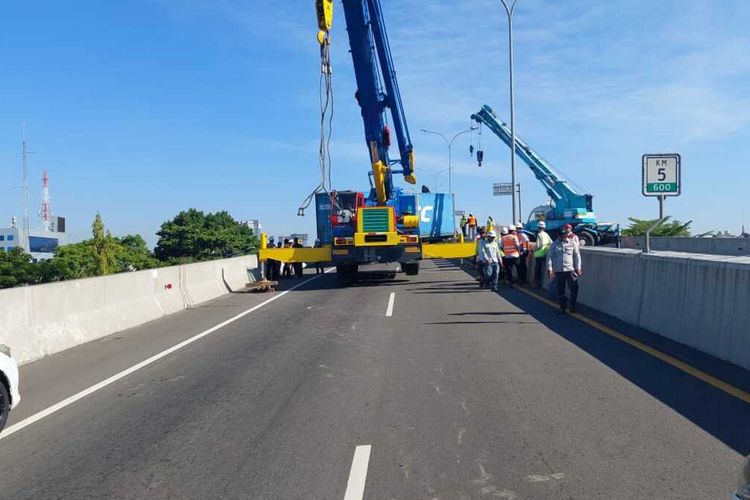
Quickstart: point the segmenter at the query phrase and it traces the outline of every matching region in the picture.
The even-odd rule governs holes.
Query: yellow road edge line
[[[569,315],[586,324],[608,335],[632,346],[680,370],[732,396],[750,404],[750,393],[734,386],[683,361],[613,329],[579,313],[570,313]],[[529,290],[519,287],[514,288],[532,297],[553,307],[558,307],[557,303]]]

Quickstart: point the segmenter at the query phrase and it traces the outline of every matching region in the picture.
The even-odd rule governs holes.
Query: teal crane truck
[[[515,152],[531,170],[538,181],[542,184],[551,200],[548,204],[538,206],[533,209],[528,219],[524,224],[524,230],[535,234],[539,220],[544,220],[549,233],[554,237],[564,225],[570,224],[582,245],[595,246],[620,242],[620,231],[619,224],[611,223],[600,223],[593,209],[593,195],[583,194],[578,191],[525,142],[516,135],[515,140]],[[511,131],[506,124],[499,120],[493,110],[487,105],[483,105],[479,111],[471,116],[472,120],[487,127],[509,147],[513,144]]]

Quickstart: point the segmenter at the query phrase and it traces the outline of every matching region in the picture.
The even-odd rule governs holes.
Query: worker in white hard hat
[[[536,287],[541,287],[542,283],[542,277],[546,259],[552,242],[552,239],[546,231],[546,222],[542,220],[537,223],[537,228],[536,237],[533,254],[534,260],[534,279]]]
[[[477,255],[482,267],[485,279],[479,283],[481,288],[489,288],[496,292],[499,273],[502,265],[502,252],[496,240],[497,235],[495,231],[491,230],[486,233],[479,246]]]
[[[484,242],[486,233],[485,228],[480,226],[478,229],[478,237],[475,241],[475,252],[474,263],[476,267],[477,271],[479,284],[480,288],[484,288],[485,281],[484,264],[479,258],[480,253],[480,249]]]
[[[523,230],[523,226],[521,222],[516,223],[516,233],[519,243],[520,253],[517,270],[518,278],[518,284],[523,287],[527,281],[527,271],[528,267],[527,264],[529,256],[529,246],[530,240],[527,234]]]
[[[520,246],[519,241],[516,235],[516,230],[515,225],[511,224],[507,229],[508,233],[501,237],[501,247],[504,255],[503,258],[503,265],[505,273],[505,283],[512,286],[513,280],[513,269],[517,266],[520,255]]]

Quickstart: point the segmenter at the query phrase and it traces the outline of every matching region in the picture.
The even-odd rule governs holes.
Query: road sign
[[[679,154],[647,154],[642,156],[642,194],[645,196],[679,196],[681,192],[681,159]]]
[[[493,183],[493,196],[503,196],[508,195],[508,196],[512,195],[513,191],[513,183]]]
[[[455,210],[454,213],[455,216],[465,216],[466,214],[465,210]]]

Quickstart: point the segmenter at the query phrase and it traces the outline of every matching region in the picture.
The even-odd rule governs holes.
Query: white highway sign
[[[642,192],[644,196],[679,196],[681,191],[681,159],[679,154],[647,154],[642,156]]]

